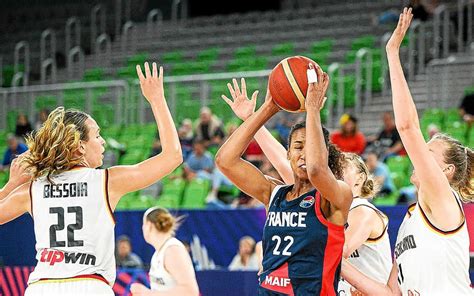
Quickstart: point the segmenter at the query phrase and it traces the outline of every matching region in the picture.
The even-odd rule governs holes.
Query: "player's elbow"
[[[215,157],[215,163],[217,167],[221,170],[225,169],[231,165],[229,165],[230,163],[229,158],[226,152],[222,151],[222,149],[220,149],[217,153]]]

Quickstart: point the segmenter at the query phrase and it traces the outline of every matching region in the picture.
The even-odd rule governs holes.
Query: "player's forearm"
[[[19,186],[14,184],[9,181],[4,187],[0,189],[0,201],[4,199],[13,191]]]
[[[169,110],[165,99],[161,100],[156,103],[151,105],[152,110],[157,124],[161,142],[162,144],[162,154],[172,159],[176,159],[179,165],[182,161],[182,155],[181,146],[179,140],[178,134],[171,115]]]
[[[188,296],[195,296],[199,295],[199,289],[194,285],[188,284],[190,285],[178,285],[176,286],[172,289],[168,291],[152,291],[150,295],[151,296],[173,296],[177,295]]]
[[[287,159],[287,151],[280,142],[277,141],[267,129],[263,125],[263,127],[259,129],[255,136],[255,139],[270,162],[272,164],[283,179],[286,184],[293,184],[294,180],[293,173]]]
[[[387,53],[389,68],[392,93],[392,98],[396,125],[399,132],[403,131],[404,129],[415,128],[419,128],[419,123],[417,111],[406,80],[403,71],[398,52],[390,51]]]
[[[348,282],[356,289],[365,295],[369,296],[373,295],[374,296],[396,295],[386,284],[378,282],[367,276],[361,272],[349,263],[347,259],[342,259],[341,276]]]
[[[306,152],[306,165],[308,174],[316,174],[322,171],[322,168],[326,169],[328,165],[328,154],[327,150],[322,129],[321,120],[319,110],[307,110],[306,123],[306,142],[305,146]]]
[[[264,104],[261,108],[245,121],[230,137],[222,146],[219,150],[216,156],[216,162],[221,166],[223,166],[239,160],[253,138],[259,129],[278,111],[268,104]]]

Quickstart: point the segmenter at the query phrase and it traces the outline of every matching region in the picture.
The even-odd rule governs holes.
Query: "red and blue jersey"
[[[267,218],[263,234],[263,270],[259,277],[260,286],[258,295],[336,295],[344,242],[344,227],[328,222],[321,211],[321,200],[320,193],[315,190],[310,191],[291,201],[286,200],[287,193],[292,189],[292,185],[289,186],[277,186],[274,190],[270,200]]]

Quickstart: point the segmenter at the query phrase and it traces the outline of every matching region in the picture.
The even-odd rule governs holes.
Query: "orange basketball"
[[[305,111],[305,101],[308,85],[307,71],[309,63],[312,63],[315,67],[319,67],[316,62],[306,57],[300,56],[294,56],[282,60],[272,71],[269,77],[269,90],[275,103],[281,108],[290,112],[301,112]]]

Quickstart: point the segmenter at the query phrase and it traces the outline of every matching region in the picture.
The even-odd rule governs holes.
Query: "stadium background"
[[[3,0],[0,7],[0,153],[7,149],[8,135],[15,132],[18,114],[26,114],[31,123],[37,122],[39,111],[62,105],[88,111],[98,122],[109,145],[106,165],[136,163],[148,157],[157,143],[152,115],[139,90],[134,66],[145,61],[156,61],[165,67],[166,96],[178,128],[186,117],[198,125],[201,106],[208,106],[226,131],[239,122],[219,95],[229,93],[225,84],[233,78],[246,77],[249,90],[260,89],[261,103],[269,71],[283,58],[293,55],[305,55],[317,61],[331,76],[329,100],[324,112],[325,125],[334,131],[338,130],[341,116],[347,113],[357,117],[360,131],[367,136],[378,133],[382,129],[381,114],[392,109],[384,45],[395,24],[397,12],[409,1],[325,0],[240,1],[231,7],[222,1],[145,1],[118,0],[114,1]],[[262,209],[245,206],[229,209],[211,209],[205,200],[213,184],[208,180],[180,178],[183,173],[181,168],[152,188],[126,196],[118,205],[116,235],[126,234],[132,238],[133,251],[148,263],[153,251],[143,240],[141,232],[141,217],[145,208],[160,204],[187,218],[176,236],[190,243],[202,295],[253,295],[256,283],[255,272],[230,272],[225,269],[238,249],[238,240],[246,234],[260,240],[265,214]],[[430,124],[457,138],[470,147],[474,147],[474,132],[458,113],[461,100],[474,92],[473,1],[464,0],[440,1],[422,1],[428,18],[421,17],[413,23],[402,49],[402,61],[419,113],[423,133],[428,139]],[[22,291],[29,270],[35,263],[32,218],[25,216],[0,227],[0,295],[16,295]],[[386,161],[395,189],[392,193],[375,201],[390,217],[391,244],[407,207],[399,196],[409,184],[410,160],[401,154]],[[135,270],[120,270],[115,292],[126,295],[128,286],[134,279],[146,282],[146,272]],[[280,129],[302,116],[280,113],[268,126],[274,135],[285,141]],[[243,198],[236,188],[222,186],[220,190],[236,200]],[[468,226],[472,227],[473,207],[466,205]],[[0,187],[8,180],[8,170],[1,170]],[[208,150],[212,155],[218,149],[218,145],[209,145]]]

